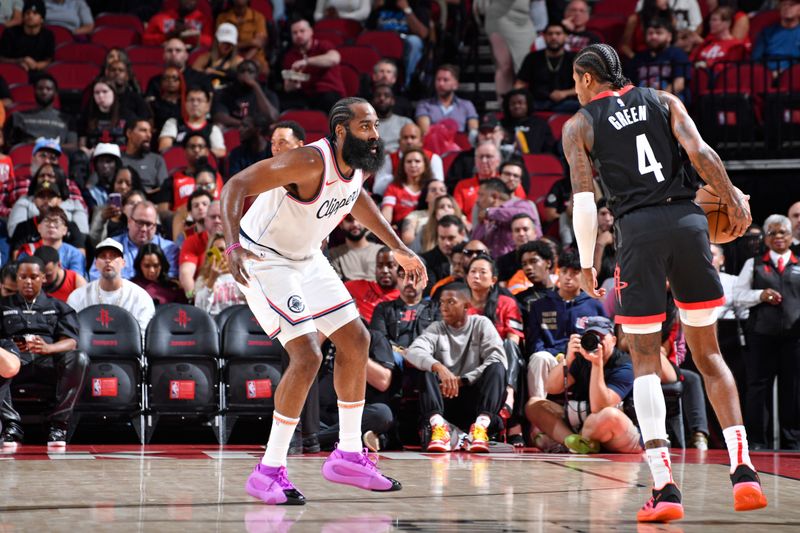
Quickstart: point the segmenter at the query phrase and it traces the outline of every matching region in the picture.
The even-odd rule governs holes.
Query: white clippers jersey
[[[356,170],[352,178],[348,179],[339,172],[332,146],[326,138],[307,145],[319,151],[323,159],[324,171],[320,190],[316,197],[307,202],[300,201],[282,187],[261,193],[241,220],[240,234],[250,241],[270,249],[289,259],[302,260],[320,251],[320,245],[351,210],[360,193],[362,184],[362,170]]]

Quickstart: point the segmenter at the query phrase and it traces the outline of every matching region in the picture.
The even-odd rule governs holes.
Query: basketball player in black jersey
[[[765,507],[767,503],[750,459],[735,383],[721,356],[716,335],[716,308],[724,302],[720,281],[712,265],[706,216],[693,201],[696,191],[683,168],[682,151],[686,153],[704,181],[713,186],[727,204],[732,234],[742,236],[752,221],[747,200],[736,192],[718,155],[702,139],[681,101],[669,93],[634,86],[622,75],[619,57],[612,47],[602,44],[585,47],[574,59],[573,78],[582,109],[563,126],[563,145],[570,167],[573,192],[573,224],[581,259],[583,285],[588,294],[598,299],[606,293],[597,287],[596,273],[592,265],[597,227],[592,166],[596,169],[616,222],[617,261],[614,291],[616,318],[629,338],[634,365],[634,402],[648,461],[654,481],[653,496],[637,514],[638,521],[668,521],[683,518],[681,495],[672,477],[665,422],[666,410],[659,377],[661,324],[665,317],[665,286],[669,279],[693,358],[704,377],[709,397],[720,421],[730,456],[735,510],[742,511]]]

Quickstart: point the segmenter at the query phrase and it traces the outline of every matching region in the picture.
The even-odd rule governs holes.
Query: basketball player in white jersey
[[[320,244],[349,212],[390,247],[407,274],[426,283],[426,271],[423,262],[400,241],[362,186],[363,175],[376,172],[382,165],[384,156],[376,112],[368,102],[359,98],[345,98],[333,106],[328,117],[332,136],[252,165],[230,179],[220,196],[230,269],[261,326],[270,336],[277,337],[289,354],[290,363],[275,392],[275,412],[266,452],[247,480],[246,492],[269,504],[303,505],[306,499],[287,478],[286,459],[289,444],[310,386],[316,375],[322,359],[317,331],[330,338],[337,347],[334,377],[340,416],[340,441],[323,466],[322,473],[327,480],[375,491],[400,491],[400,483],[380,473],[361,445],[361,419],[365,397],[369,336],[351,297],[320,250]],[[245,215],[241,215],[246,196],[259,196]]]

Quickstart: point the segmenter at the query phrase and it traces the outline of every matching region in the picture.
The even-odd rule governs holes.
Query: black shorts
[[[666,317],[666,283],[668,279],[677,308],[688,310],[713,308],[724,304],[724,295],[718,274],[712,264],[707,220],[702,210],[691,200],[682,200],[675,203],[644,207],[625,214],[616,224],[617,265],[614,274],[615,322],[621,324],[650,324],[664,321]]]

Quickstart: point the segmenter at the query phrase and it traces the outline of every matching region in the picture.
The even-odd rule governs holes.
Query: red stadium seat
[[[775,9],[776,10],[763,11],[757,14],[750,19],[749,34],[750,40],[754,43],[756,42],[759,34],[763,29],[774,24],[777,24],[780,20],[779,10]]]
[[[341,65],[340,68],[341,76],[345,86],[346,92],[346,96],[354,96],[358,94],[360,86],[360,76],[357,70],[350,65]]]
[[[17,85],[10,88],[11,100],[16,104],[32,102],[35,102],[35,90],[33,85],[29,84],[22,85]]]
[[[329,132],[318,130],[306,130],[306,136],[305,143],[307,144],[321,139],[327,136]]]
[[[241,144],[239,128],[229,128],[223,132],[225,144],[228,154],[235,148]]]
[[[573,115],[560,113],[556,113],[549,118],[547,122],[553,136],[556,141],[560,140],[562,136],[562,130],[565,123]]]
[[[528,198],[534,202],[548,193],[553,184],[560,179],[564,177],[564,170],[561,163],[558,158],[550,154],[527,154],[523,156],[526,168],[530,176],[530,186],[528,192]]]
[[[95,19],[95,28],[106,27],[116,27],[135,29],[140,35],[144,33],[144,24],[138,16],[124,13],[100,13]]]
[[[88,63],[70,62],[54,62],[47,67],[46,71],[52,75],[58,82],[59,90],[83,91],[88,83],[98,75],[99,71],[99,67]]]
[[[403,56],[403,42],[397,33],[388,31],[367,31],[360,34],[356,41],[356,45],[371,46],[376,49],[381,56],[400,60]]]
[[[341,60],[342,64],[352,65],[359,73],[370,73],[377,62],[382,58],[374,48],[367,46],[344,46],[337,49],[341,56]]]
[[[28,84],[28,72],[19,65],[11,63],[0,63],[0,75],[9,86],[17,84]]]
[[[74,41],[74,37],[72,33],[66,28],[62,26],[48,25],[45,27],[53,33],[55,38],[55,46],[57,47],[62,44]]]
[[[188,164],[183,147],[177,146],[173,146],[164,153],[162,154],[166,163],[168,171],[171,174],[178,169],[185,168]]]
[[[354,40],[361,33],[363,29],[360,23],[351,19],[340,19],[323,19],[317,22],[314,27],[315,32],[321,29],[332,29],[340,31],[348,39]]]
[[[91,35],[92,42],[102,45],[109,49],[114,48],[126,48],[133,45],[138,45],[141,40],[141,33],[134,28],[108,27],[98,27]]]
[[[627,16],[635,12],[637,0],[608,0],[604,1],[595,2],[591,12],[592,17],[598,16],[619,15],[623,15]]]
[[[309,131],[322,132],[323,136],[329,134],[328,116],[324,113],[319,111],[309,110],[288,110],[281,114],[278,120],[293,120],[300,124],[308,133]]]
[[[147,64],[142,64],[134,63],[132,66],[133,73],[141,88],[146,88],[150,79],[162,73],[164,69],[163,65]]]
[[[318,40],[327,42],[334,47],[339,47],[345,45],[347,41],[347,38],[341,31],[332,29],[326,29],[315,29],[314,35]]]
[[[72,42],[62,44],[56,49],[54,57],[55,61],[82,62],[89,62],[98,66],[103,66],[107,52],[105,47],[101,45],[93,43],[82,43]]]
[[[135,64],[138,63],[162,65],[164,52],[162,47],[156,46],[134,46],[127,49],[126,52],[131,63]]]
[[[603,38],[604,42],[614,45],[620,42],[623,34],[627,18],[627,15],[616,15],[598,16],[592,15],[586,26],[588,30],[599,34]]]

